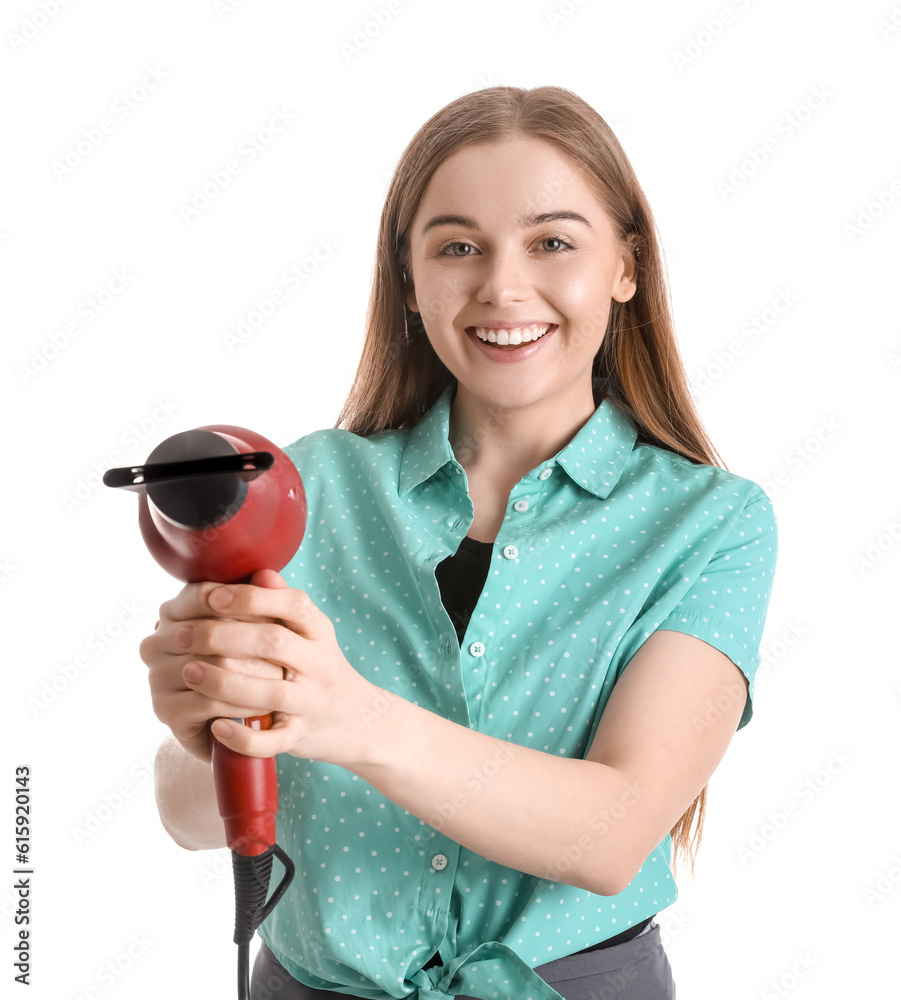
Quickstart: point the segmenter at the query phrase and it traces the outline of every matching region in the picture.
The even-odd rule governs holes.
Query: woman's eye
[[[448,244],[439,251],[441,255],[450,256],[468,256],[471,254],[456,254],[454,253],[450,254],[446,252],[454,247],[467,247],[471,248],[470,244],[462,242],[455,242]]]
[[[541,244],[558,244],[558,246],[549,248],[552,255],[558,255],[574,249],[574,246],[564,239],[557,237],[547,237],[541,241]],[[471,253],[464,253],[448,252],[455,248],[464,248],[473,249],[471,244],[460,241],[454,241],[439,249],[438,253],[440,256],[459,257],[471,256]]]

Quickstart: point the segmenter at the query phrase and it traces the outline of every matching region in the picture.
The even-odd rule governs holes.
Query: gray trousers
[[[661,943],[659,925],[653,920],[639,935],[620,944],[586,953],[568,956],[536,967],[534,971],[567,1000],[674,1000],[676,994],[670,964]],[[282,968],[266,945],[262,944],[253,969],[251,1000],[325,1000],[349,995],[309,988],[296,981]],[[460,994],[456,1000],[475,1000]]]

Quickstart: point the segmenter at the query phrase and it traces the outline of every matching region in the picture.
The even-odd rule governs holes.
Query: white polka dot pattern
[[[778,532],[770,500],[758,484],[715,467],[696,464],[665,449],[636,442],[636,428],[620,409],[607,400],[565,448],[526,475],[512,490],[485,585],[461,645],[442,603],[433,569],[459,546],[474,517],[466,477],[447,441],[451,387],[412,431],[386,431],[366,439],[333,428],[308,435],[286,449],[303,477],[309,505],[306,536],[283,577],[311,596],[331,619],[348,661],[372,682],[438,714],[491,735],[560,756],[581,757],[587,750],[613,685],[643,641],[658,627],[689,633],[722,650],[753,683],[775,566]],[[670,905],[676,898],[669,836],[654,849],[628,888],[614,898],[596,895],[564,883],[571,860],[560,859],[560,882],[550,882],[489,862],[420,821],[342,767],[279,755],[279,841],[298,861],[297,879],[259,932],[279,960],[300,981],[317,988],[365,988],[367,996],[403,996],[447,973],[446,963],[491,941],[504,974],[522,976],[519,959],[531,968],[596,944]],[[488,761],[470,783],[490,795],[491,776],[503,761]],[[463,993],[474,993],[484,964],[475,962]],[[421,970],[440,947],[443,965]],[[739,728],[751,719],[750,695]]]

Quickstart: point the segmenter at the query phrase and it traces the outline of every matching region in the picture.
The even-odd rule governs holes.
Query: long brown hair
[[[631,417],[638,430],[638,440],[670,450],[694,462],[726,468],[707,436],[694,404],[676,342],[666,273],[652,213],[623,148],[603,118],[581,98],[562,87],[548,86],[527,89],[497,85],[462,96],[435,113],[415,134],[396,167],[382,210],[362,354],[350,393],[335,425],[364,437],[383,430],[413,427],[454,378],[432,349],[418,315],[405,306],[411,271],[409,231],[431,176],[447,158],[463,147],[531,136],[551,144],[578,166],[605,208],[625,249],[632,252],[638,289],[628,302],[612,301],[604,338],[593,363],[592,378],[596,399],[609,398]],[[692,875],[703,829],[707,785],[671,830],[674,870],[681,851],[690,854]],[[694,819],[697,823],[694,838],[689,833]]]

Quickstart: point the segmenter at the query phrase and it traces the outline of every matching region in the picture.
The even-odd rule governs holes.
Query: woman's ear
[[[414,288],[411,280],[407,279],[407,274],[403,273],[404,287],[404,298],[407,305],[410,310],[417,313],[420,311],[418,307]]]
[[[631,233],[627,239],[624,250],[620,258],[621,265],[619,269],[613,292],[613,297],[616,301],[623,302],[629,301],[634,295],[637,289],[637,278],[638,268],[637,263],[640,252],[637,245],[637,234]]]

